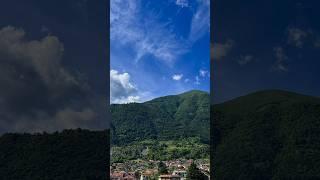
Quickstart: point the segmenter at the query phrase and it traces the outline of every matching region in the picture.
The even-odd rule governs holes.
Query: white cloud
[[[4,131],[10,132],[13,131],[26,132],[53,131],[78,127],[82,128],[97,129],[103,128],[108,122],[103,119],[105,112],[104,106],[101,102],[103,98],[98,94],[93,92],[86,79],[86,74],[78,74],[70,72],[64,65],[63,60],[64,50],[63,43],[57,36],[47,35],[39,39],[29,39],[29,37],[23,29],[9,26],[0,29],[0,83],[4,88],[0,88],[0,117],[2,117],[0,127],[4,127],[5,129],[0,128],[0,134]]]
[[[63,125],[63,127],[76,128],[78,128],[81,124],[85,124],[86,122],[94,120],[99,114],[91,109],[91,108],[88,107],[79,111],[73,110],[75,109],[67,108],[63,109],[56,113],[54,117],[52,117],[52,120],[57,123],[55,124],[52,125],[54,126],[59,126]],[[44,124],[41,125],[45,126]]]
[[[208,0],[198,0],[198,6],[196,11],[192,18],[191,26],[190,29],[189,40],[192,42],[194,42],[202,37],[204,34],[209,33],[210,23],[210,1]]]
[[[16,117],[14,126],[13,126],[11,131],[28,132],[42,132],[44,131],[51,132],[64,129],[86,128],[90,127],[89,123],[95,120],[100,114],[88,107],[80,110],[76,110],[69,107],[58,110],[55,114],[51,114],[44,111],[38,111],[32,112],[35,114],[31,118],[26,116]]]
[[[233,40],[229,40],[224,43],[215,43],[212,45],[211,46],[211,58],[214,60],[219,60],[226,56],[227,56],[227,55],[232,48],[234,44]]]
[[[16,61],[25,61],[25,59],[23,58],[30,59],[30,64],[40,75],[47,84],[49,85],[67,78],[59,76],[66,76],[66,73],[58,73],[61,71],[66,71],[62,67],[60,63],[63,52],[63,45],[56,36],[47,36],[40,40],[24,41],[25,36],[25,32],[23,29],[19,29],[9,26],[0,30],[0,47],[1,49],[13,54],[16,56]]]
[[[177,6],[178,6],[182,7],[180,8],[189,7],[189,3],[188,0],[176,0],[176,2],[175,2]]]
[[[62,86],[67,87],[71,85],[78,85],[77,78],[70,73],[63,67],[61,62],[62,60],[64,49],[63,43],[55,36],[50,35],[46,36],[40,40],[33,40],[29,41],[24,38],[26,38],[25,31],[11,26],[7,26],[0,30],[0,47],[1,51],[15,57],[11,60],[16,62],[14,63],[23,64],[29,63],[28,64],[29,67],[35,70],[46,84],[53,91],[57,94],[59,93],[57,87],[61,88]]]
[[[140,96],[129,96],[127,97],[123,97],[116,99],[115,99],[110,103],[115,104],[124,104],[136,102],[140,102],[141,100]]]
[[[276,58],[276,62],[274,64],[272,68],[272,70],[286,72],[287,70],[288,72],[287,63],[288,58],[284,51],[282,47],[274,47],[274,54]]]
[[[172,79],[178,81],[182,79],[183,75],[184,74],[174,74],[172,77]]]
[[[120,73],[116,70],[110,70],[110,99],[111,103],[118,103],[116,104],[122,103],[137,102],[141,99],[140,98],[137,94],[138,90],[135,85],[131,82],[130,75],[127,73]]]
[[[183,81],[186,83],[187,83],[191,80],[187,78]]]
[[[238,64],[243,65],[245,65],[253,61],[254,59],[255,58],[251,55],[244,55],[246,56],[241,56],[239,60],[238,59]]]
[[[297,28],[289,28],[288,31],[288,44],[290,44],[300,48],[303,46],[304,41],[307,37],[308,36],[308,32],[305,31],[301,29]]]
[[[210,74],[209,71],[201,69],[199,71],[199,75],[202,77],[207,77],[208,76],[209,78]]]
[[[196,76],[195,79],[195,83],[196,85],[200,85],[200,80],[199,76]]]
[[[110,34],[112,42],[115,44],[128,45],[132,47],[136,54],[135,57],[135,61],[139,61],[143,56],[147,55],[151,55],[159,60],[168,64],[174,63],[177,58],[181,55],[187,52],[186,43],[182,40],[176,37],[176,35],[172,32],[167,24],[157,22],[156,15],[150,13],[144,12],[144,14],[141,14],[140,5],[140,1],[138,0],[123,1],[119,0],[111,0],[111,10],[110,14],[111,22],[111,30]]]

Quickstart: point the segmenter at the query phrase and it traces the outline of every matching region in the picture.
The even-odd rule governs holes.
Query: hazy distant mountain
[[[147,139],[159,139],[163,140],[176,139],[183,137],[191,137],[200,136],[202,141],[207,143],[209,142],[210,106],[210,99],[208,93],[194,90],[177,95],[173,95],[162,97],[160,97],[144,103],[116,104],[111,105],[112,121],[111,125],[112,141],[115,144],[124,144]]]
[[[214,135],[211,141],[214,145],[214,154],[213,159],[214,175],[215,179],[301,179],[320,178],[320,98],[283,91],[273,90],[271,91],[261,91],[220,104],[212,106],[213,125],[212,130]]]

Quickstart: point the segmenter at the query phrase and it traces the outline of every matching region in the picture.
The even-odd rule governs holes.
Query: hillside
[[[208,144],[209,140],[210,107],[209,103],[210,99],[208,93],[200,91],[190,91],[179,95],[174,95],[157,98],[147,102],[143,103],[117,104],[111,105],[112,123],[111,122],[112,142],[115,145],[122,145],[129,144],[133,142],[151,139],[166,140],[172,140],[189,137],[200,137],[200,141]]]
[[[50,134],[45,133],[33,134],[24,134],[10,133],[0,136],[0,179],[13,180],[21,179],[32,180],[36,179],[47,180],[56,179],[54,180],[75,179],[83,180],[92,179],[106,179],[107,173],[107,163],[109,159],[108,151],[109,143],[109,131],[91,131],[78,129],[76,130],[67,130]]]
[[[213,144],[213,157],[214,179],[301,179],[320,178],[320,99],[318,98],[284,91],[272,90],[258,92],[237,98],[227,102],[215,105],[211,107],[213,119],[212,130],[214,137],[210,140]]]

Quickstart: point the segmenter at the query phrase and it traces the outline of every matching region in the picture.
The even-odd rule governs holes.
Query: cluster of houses
[[[159,175],[157,166],[160,161],[155,161],[151,160],[147,161],[142,160],[123,163],[117,163],[113,164],[110,168],[110,174],[111,180],[147,180],[154,179],[156,176],[160,180],[186,180],[188,166],[189,167],[194,160],[184,160],[179,159],[177,160],[163,161],[167,167],[170,173],[164,174]],[[208,162],[203,160],[195,160],[195,162],[200,170],[209,177],[209,172],[210,166]]]
[[[110,177],[111,180],[149,180],[155,177],[154,174],[144,173],[143,172],[140,176],[136,176],[136,174],[131,172],[125,173],[127,172],[121,171],[123,172],[116,172],[111,174]],[[159,180],[185,180],[186,178],[186,172],[174,172],[171,174],[167,174],[159,175]]]
[[[110,174],[110,179],[113,180],[137,180],[138,177],[137,176],[136,177],[134,173],[130,172],[120,171],[122,172],[115,172]]]
[[[187,175],[187,171],[185,170],[174,170],[172,173],[168,174],[163,174],[159,175],[159,180],[185,180]],[[149,180],[155,177],[158,174],[155,174],[151,172],[146,171],[141,174],[139,179],[142,180]]]

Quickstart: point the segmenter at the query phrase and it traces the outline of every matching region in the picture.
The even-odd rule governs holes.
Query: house
[[[117,172],[113,173],[110,175],[110,179],[113,180],[123,180],[124,176],[125,178],[125,173],[121,172]]]
[[[146,170],[145,172],[141,174],[140,179],[141,180],[150,180],[152,176],[153,178],[154,174],[151,170]]]
[[[113,180],[136,180],[136,179],[133,175],[125,173],[126,172],[114,172],[116,173],[112,173],[110,176],[110,179]]]
[[[137,179],[133,176],[131,175],[127,175],[129,176],[124,177],[124,180],[135,180]]]
[[[161,175],[159,176],[159,180],[181,180],[181,177],[178,175],[171,175],[167,174],[169,175]]]
[[[177,175],[181,177],[181,179],[179,180],[186,180],[187,175],[187,171],[183,170],[174,170],[172,174],[173,175]]]

